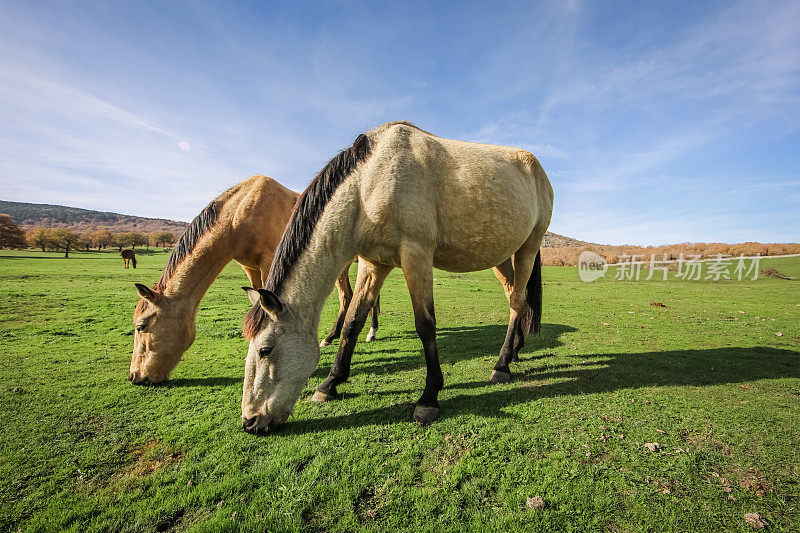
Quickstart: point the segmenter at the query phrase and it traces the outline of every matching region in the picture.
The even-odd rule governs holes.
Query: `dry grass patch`
[[[184,456],[168,445],[157,440],[152,440],[130,451],[128,455],[132,461],[109,479],[109,486],[116,490],[123,490],[136,481],[179,463],[183,460]]]

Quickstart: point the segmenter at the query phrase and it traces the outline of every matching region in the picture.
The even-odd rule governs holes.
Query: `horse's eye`
[[[267,356],[272,352],[273,348],[274,347],[261,347],[259,351],[259,356],[263,358]]]
[[[147,324],[137,324],[135,328],[137,332],[144,332],[147,328]]]

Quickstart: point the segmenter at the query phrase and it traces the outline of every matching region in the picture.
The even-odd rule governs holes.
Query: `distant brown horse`
[[[130,249],[126,249],[121,251],[121,255],[124,261],[124,269],[128,269],[130,264],[135,269],[137,265],[137,261],[136,259],[134,250]]]

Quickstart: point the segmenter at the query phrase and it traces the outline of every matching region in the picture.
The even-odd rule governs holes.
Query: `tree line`
[[[149,233],[133,232],[113,232],[106,228],[99,228],[93,231],[79,232],[69,228],[57,228],[35,227],[27,231],[22,230],[7,214],[0,214],[0,248],[14,248],[18,249],[33,247],[45,251],[63,251],[68,258],[70,251],[81,250],[116,248],[120,251],[125,248],[147,247],[154,246],[168,247],[174,244],[178,238],[174,233],[163,231]]]

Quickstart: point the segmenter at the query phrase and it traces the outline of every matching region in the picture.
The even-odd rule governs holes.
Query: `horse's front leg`
[[[316,401],[327,401],[338,397],[337,386],[349,379],[352,355],[360,332],[371,309],[385,279],[393,267],[373,264],[361,258],[358,264],[358,272],[355,291],[349,306],[342,330],[342,336],[338,352],[328,376],[324,382],[319,386],[312,399]]]
[[[423,345],[426,362],[426,382],[424,390],[416,405],[413,415],[414,420],[420,424],[426,424],[434,421],[438,418],[440,410],[438,400],[438,394],[443,387],[443,377],[439,361],[436,340],[436,325],[433,295],[433,274],[432,255],[418,249],[406,250],[401,250],[401,264],[409,291],[415,318],[415,327],[418,335]]]

